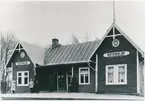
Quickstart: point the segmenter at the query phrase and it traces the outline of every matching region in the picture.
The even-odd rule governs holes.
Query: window
[[[83,84],[82,85],[86,84],[90,84],[90,68],[86,67],[87,68],[79,68],[79,84]]]
[[[108,67],[108,75],[107,73],[108,77],[108,83],[114,83],[114,67]]]
[[[17,74],[17,86],[28,86],[29,84],[29,71],[18,71]]]
[[[106,68],[106,85],[114,85],[127,84],[127,64],[119,64],[117,65],[107,65]]]

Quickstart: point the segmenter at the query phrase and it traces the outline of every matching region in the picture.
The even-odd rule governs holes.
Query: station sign
[[[106,57],[120,57],[129,55],[131,53],[128,51],[119,51],[117,52],[109,52],[104,54],[103,56]]]
[[[17,62],[14,64],[19,65],[29,65],[30,63],[30,61],[20,61],[22,62]]]

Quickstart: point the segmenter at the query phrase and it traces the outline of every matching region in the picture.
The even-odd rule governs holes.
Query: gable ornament
[[[113,39],[112,44],[113,47],[118,47],[120,43],[121,42],[117,39]]]

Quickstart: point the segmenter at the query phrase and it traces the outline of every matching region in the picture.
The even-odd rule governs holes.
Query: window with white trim
[[[18,71],[17,74],[17,86],[28,86],[29,84],[29,71]]]
[[[118,64],[116,65],[107,65],[106,68],[106,85],[116,85],[127,84],[127,64]]]
[[[84,67],[82,68],[83,67],[79,68],[79,84],[82,85],[90,84],[90,68],[88,67]]]

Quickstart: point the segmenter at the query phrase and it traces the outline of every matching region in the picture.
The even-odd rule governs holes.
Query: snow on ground
[[[25,93],[21,94],[2,94],[2,97],[10,97],[14,98],[12,97],[22,98],[20,97],[27,98],[71,98],[76,99],[74,98],[79,99],[144,99],[144,97],[136,96],[126,95],[122,95],[106,94],[102,94],[86,93],[37,93],[39,94],[34,93],[30,94],[32,93]]]

